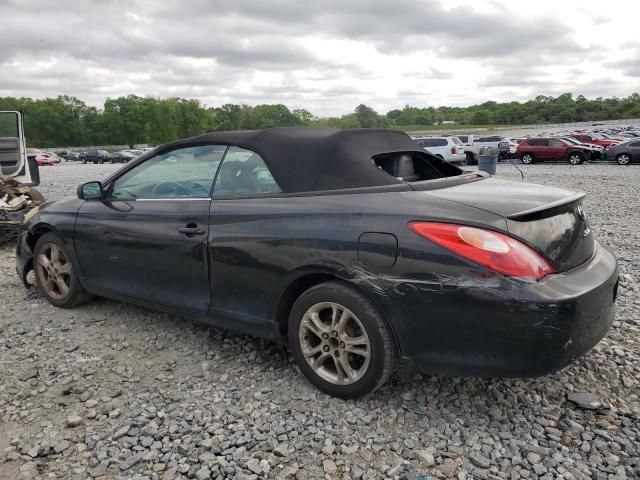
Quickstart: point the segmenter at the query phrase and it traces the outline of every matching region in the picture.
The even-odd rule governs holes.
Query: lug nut
[[[322,336],[323,339],[328,339],[329,337],[330,336],[326,333],[323,333]]]
[[[325,352],[328,352],[330,350],[329,346],[325,345],[323,348],[324,353]]]
[[[338,332],[336,331],[332,331],[332,336],[336,337],[338,336]]]
[[[341,348],[345,348],[345,344],[344,342],[340,342],[340,346]]]

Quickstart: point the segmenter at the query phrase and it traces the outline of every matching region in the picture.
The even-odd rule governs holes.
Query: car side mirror
[[[103,193],[102,186],[101,182],[97,181],[91,181],[80,185],[77,190],[77,195],[79,199],[90,200],[101,199]]]

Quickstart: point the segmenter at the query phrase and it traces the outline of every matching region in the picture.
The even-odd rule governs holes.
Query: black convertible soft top
[[[403,183],[376,166],[371,158],[377,155],[396,152],[412,152],[421,156],[428,155],[405,132],[388,129],[359,129],[345,130],[326,128],[280,127],[262,130],[246,131],[214,132],[176,141],[164,146],[161,150],[178,146],[206,143],[216,143],[234,145],[254,151],[262,157],[284,193],[391,185]]]

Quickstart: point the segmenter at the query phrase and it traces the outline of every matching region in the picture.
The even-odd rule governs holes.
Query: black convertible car
[[[72,307],[96,295],[148,306],[288,344],[303,374],[322,391],[344,398],[366,394],[381,386],[394,372],[407,374],[417,369],[429,373],[484,376],[537,376],[560,369],[595,345],[606,333],[613,319],[618,277],[617,263],[613,254],[594,239],[581,204],[584,194],[544,186],[501,180],[476,172],[466,172],[423,151],[405,133],[389,130],[350,130],[278,128],[261,131],[212,133],[167,144],[130,162],[103,182],[87,182],[78,188],[77,197],[46,204],[31,214],[17,248],[17,272],[26,284],[27,272],[33,268],[39,290],[54,306]]]

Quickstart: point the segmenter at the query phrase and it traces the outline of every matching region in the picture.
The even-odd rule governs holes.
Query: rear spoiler
[[[515,213],[507,216],[508,219],[518,221],[530,221],[537,220],[553,216],[570,210],[580,204],[586,195],[584,192],[579,192],[559,200]]]

